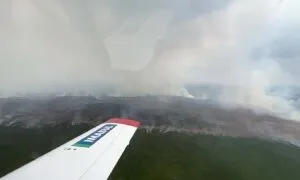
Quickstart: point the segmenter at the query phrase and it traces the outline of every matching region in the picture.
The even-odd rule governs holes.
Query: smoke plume
[[[285,100],[278,97],[272,97],[266,94],[266,89],[277,85],[284,86],[299,86],[300,49],[299,32],[300,27],[299,2],[295,0],[284,1],[264,0],[208,0],[155,0],[151,1],[137,0],[114,0],[110,1],[80,0],[1,0],[0,55],[0,91],[4,96],[13,95],[18,92],[47,92],[56,89],[69,87],[68,91],[78,88],[88,91],[95,84],[105,85],[110,84],[116,85],[122,95],[129,96],[148,94],[178,95],[192,97],[184,87],[188,84],[217,84],[222,85],[222,91],[216,100],[224,104],[252,107],[292,119],[299,120],[300,116],[298,111]]]

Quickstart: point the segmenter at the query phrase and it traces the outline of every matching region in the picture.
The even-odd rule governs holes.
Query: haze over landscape
[[[0,177],[22,165],[34,159],[100,123],[114,117],[131,118],[141,121],[142,125],[112,175],[111,179],[261,179],[299,179],[300,175],[297,169],[300,165],[300,70],[300,1],[294,0],[111,0],[0,0],[0,160]]]
[[[256,107],[289,119],[300,120],[299,111],[283,98],[267,96],[266,91],[274,86],[299,86],[299,80],[299,40],[300,17],[298,9],[300,3],[295,0],[284,1],[262,0],[249,1],[215,0],[210,1],[198,0],[181,1],[177,0],[159,0],[148,2],[131,0],[127,1],[75,1],[17,0],[12,1],[1,1],[2,13],[1,43],[2,47],[0,73],[1,92],[2,96],[13,96],[17,93],[37,93],[57,91],[65,92],[78,90],[92,92],[95,85],[118,85],[118,96],[130,96],[150,94],[177,95],[191,97],[190,93],[183,88],[188,84],[217,84],[222,86],[221,95],[215,100],[228,104]]]

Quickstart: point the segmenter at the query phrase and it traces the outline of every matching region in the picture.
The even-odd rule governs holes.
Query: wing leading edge
[[[116,119],[111,119],[104,123],[99,125],[92,129],[68,142],[33,161],[22,167],[3,177],[3,180],[15,180],[19,179],[26,180],[37,180],[41,179],[46,180],[95,180],[93,179],[102,180],[107,179],[130,141],[136,130],[140,124],[138,121],[127,119],[122,119],[114,118]]]

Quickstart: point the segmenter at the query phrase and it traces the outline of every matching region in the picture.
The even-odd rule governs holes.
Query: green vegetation
[[[300,148],[285,144],[251,138],[238,138],[214,136],[196,135],[190,135],[183,133],[178,133],[174,132],[164,133],[157,132],[147,133],[143,130],[139,130],[134,137],[111,175],[110,180],[203,180],[300,180]],[[39,129],[23,130],[11,128],[0,128],[0,177],[25,163],[54,148],[87,130],[89,126],[81,126],[43,128]]]
[[[300,149],[289,145],[249,138],[241,138],[221,137],[197,135],[190,135],[178,133],[168,133],[162,134],[157,132],[151,133],[147,133],[139,131],[133,139],[130,145],[122,157],[110,178],[112,180],[169,180],[173,179],[186,180],[280,180],[296,180],[300,179]]]

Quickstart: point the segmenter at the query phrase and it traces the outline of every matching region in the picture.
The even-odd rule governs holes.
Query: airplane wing
[[[102,180],[107,179],[130,141],[140,123],[138,121],[127,119],[119,119],[115,118],[103,123],[55,149],[35,160],[22,167],[3,177],[3,180],[66,180]]]

